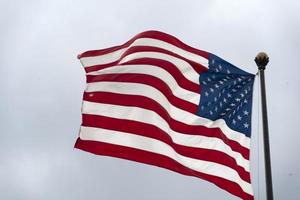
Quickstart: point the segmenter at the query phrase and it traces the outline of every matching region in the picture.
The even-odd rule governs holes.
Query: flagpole
[[[261,93],[262,116],[263,128],[264,144],[264,148],[265,168],[266,190],[267,192],[267,200],[273,200],[273,188],[272,183],[271,162],[270,155],[269,134],[268,123],[267,108],[266,97],[265,80],[264,71],[269,61],[269,58],[267,54],[263,52],[261,52],[255,57],[255,61],[258,67],[260,79]]]

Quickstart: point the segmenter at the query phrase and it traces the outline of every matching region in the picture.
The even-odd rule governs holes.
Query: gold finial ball
[[[259,70],[264,70],[266,65],[268,64],[269,60],[269,59],[268,55],[264,52],[260,52],[260,54],[259,52],[255,58],[255,61],[257,65]]]
[[[259,52],[256,57],[256,58],[261,59],[268,58],[268,55],[264,52]]]

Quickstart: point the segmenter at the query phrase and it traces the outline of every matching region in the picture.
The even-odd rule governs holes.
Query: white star
[[[220,101],[220,107],[224,106],[223,105],[222,101],[221,103]]]
[[[213,94],[214,90],[213,88],[209,88],[210,92],[212,92]]]
[[[230,106],[232,106],[232,107],[236,105],[237,104],[231,103]]]
[[[245,98],[244,103],[248,103],[248,102]]]
[[[210,94],[207,92],[205,92],[205,96],[208,96]]]
[[[214,85],[216,86],[214,87],[219,88],[219,85],[217,84]]]
[[[223,100],[225,104],[227,101],[227,99],[225,98]]]
[[[219,69],[222,70],[222,65],[219,65]]]
[[[237,116],[238,120],[241,120],[243,118],[239,115]]]
[[[208,76],[207,80],[210,82],[211,82],[211,80]]]
[[[238,81],[241,82],[243,80],[240,78],[238,78]]]
[[[239,95],[243,98],[245,95],[242,93]]]
[[[239,98],[234,99],[238,102],[240,102],[241,99]]]
[[[236,123],[236,120],[234,119],[233,118],[232,122],[235,126]]]
[[[243,111],[244,115],[248,116],[249,112],[246,110]]]
[[[229,92],[227,95],[228,98],[231,98],[232,96]]]
[[[204,81],[201,82],[205,85],[206,85],[208,84]]]
[[[220,72],[219,71],[216,67],[215,70],[216,72]]]
[[[232,110],[229,108],[224,109],[227,111],[228,111]]]
[[[244,127],[247,128],[249,128],[249,124],[248,123],[244,123]]]
[[[227,70],[227,74],[230,74],[231,73],[230,70]]]
[[[222,85],[224,82],[221,80],[218,82]]]
[[[214,101],[216,102],[217,101],[217,97],[214,97]]]
[[[213,112],[211,111],[209,111],[210,115],[213,115]]]

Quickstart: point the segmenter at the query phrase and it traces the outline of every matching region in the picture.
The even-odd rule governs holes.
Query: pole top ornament
[[[265,68],[269,61],[269,59],[268,55],[264,52],[259,52],[255,58],[255,61],[257,65],[259,70],[265,70]]]

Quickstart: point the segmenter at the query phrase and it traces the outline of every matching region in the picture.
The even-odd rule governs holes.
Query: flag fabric
[[[83,95],[82,114],[82,123],[75,148],[99,155],[111,156],[130,160],[161,167],[186,175],[193,176],[206,180],[242,199],[254,199],[250,178],[249,159],[250,147],[251,125],[252,94],[254,79],[254,75],[240,69],[213,54],[190,47],[171,35],[156,31],[147,31],[137,35],[125,44],[105,49],[86,51],[78,56],[85,70],[87,85]]]

